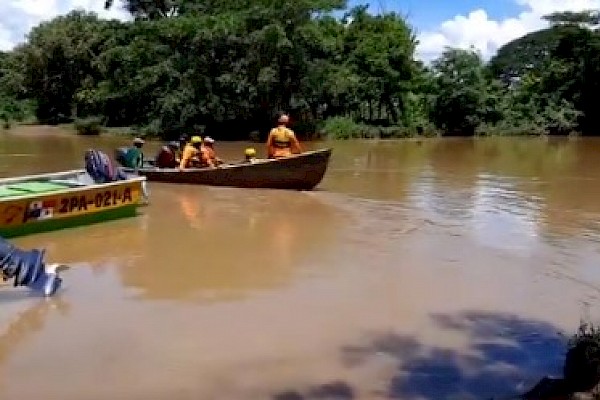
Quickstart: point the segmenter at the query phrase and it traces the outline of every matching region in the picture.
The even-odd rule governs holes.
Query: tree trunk
[[[398,113],[391,97],[392,96],[386,96],[385,102],[386,102],[388,112],[391,119],[394,124],[397,124],[398,120]]]

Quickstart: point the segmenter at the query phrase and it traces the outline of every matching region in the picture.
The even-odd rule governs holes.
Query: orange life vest
[[[294,136],[293,132],[289,129],[283,126],[280,126],[273,129],[272,133],[273,135],[273,139],[272,143],[274,147],[279,148],[290,148],[292,144],[291,138]]]

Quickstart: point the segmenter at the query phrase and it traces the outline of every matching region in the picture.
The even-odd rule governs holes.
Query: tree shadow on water
[[[318,385],[308,389],[307,393],[303,394],[297,391],[292,391],[292,390],[279,393],[273,396],[273,400],[351,400],[355,398],[354,388],[342,381],[334,381],[329,383]]]
[[[465,336],[468,342],[467,346],[459,350],[450,348],[426,346],[413,337],[391,334],[377,335],[365,346],[347,347],[343,349],[343,360],[348,367],[359,365],[374,356],[391,358],[397,367],[387,387],[379,395],[385,398],[410,399],[499,399],[514,398],[530,389],[542,377],[548,375],[561,375],[566,347],[566,338],[559,333],[560,329],[546,322],[524,319],[515,315],[478,312],[466,312],[455,315],[437,314],[431,316],[435,327],[442,332],[457,332]]]

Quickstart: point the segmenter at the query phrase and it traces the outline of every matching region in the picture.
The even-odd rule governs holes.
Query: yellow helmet
[[[245,151],[245,155],[251,157],[256,155],[256,150],[253,148],[246,148]]]
[[[202,143],[202,140],[200,136],[193,136],[191,139],[191,143],[194,144],[198,143]]]

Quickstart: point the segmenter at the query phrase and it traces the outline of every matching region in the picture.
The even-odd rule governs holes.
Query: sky
[[[600,0],[349,0],[349,5],[355,5],[369,3],[371,12],[397,12],[407,16],[409,22],[416,31],[419,42],[417,57],[427,62],[438,57],[446,46],[465,48],[474,46],[486,60],[493,56],[499,47],[525,34],[547,26],[541,17],[555,11],[579,11],[587,9],[600,9]],[[103,10],[104,0],[0,0],[0,50],[9,50],[25,40],[27,32],[42,21],[47,20],[76,8],[97,12],[102,17],[124,19],[128,18],[127,14],[123,11],[119,2],[109,11]]]

